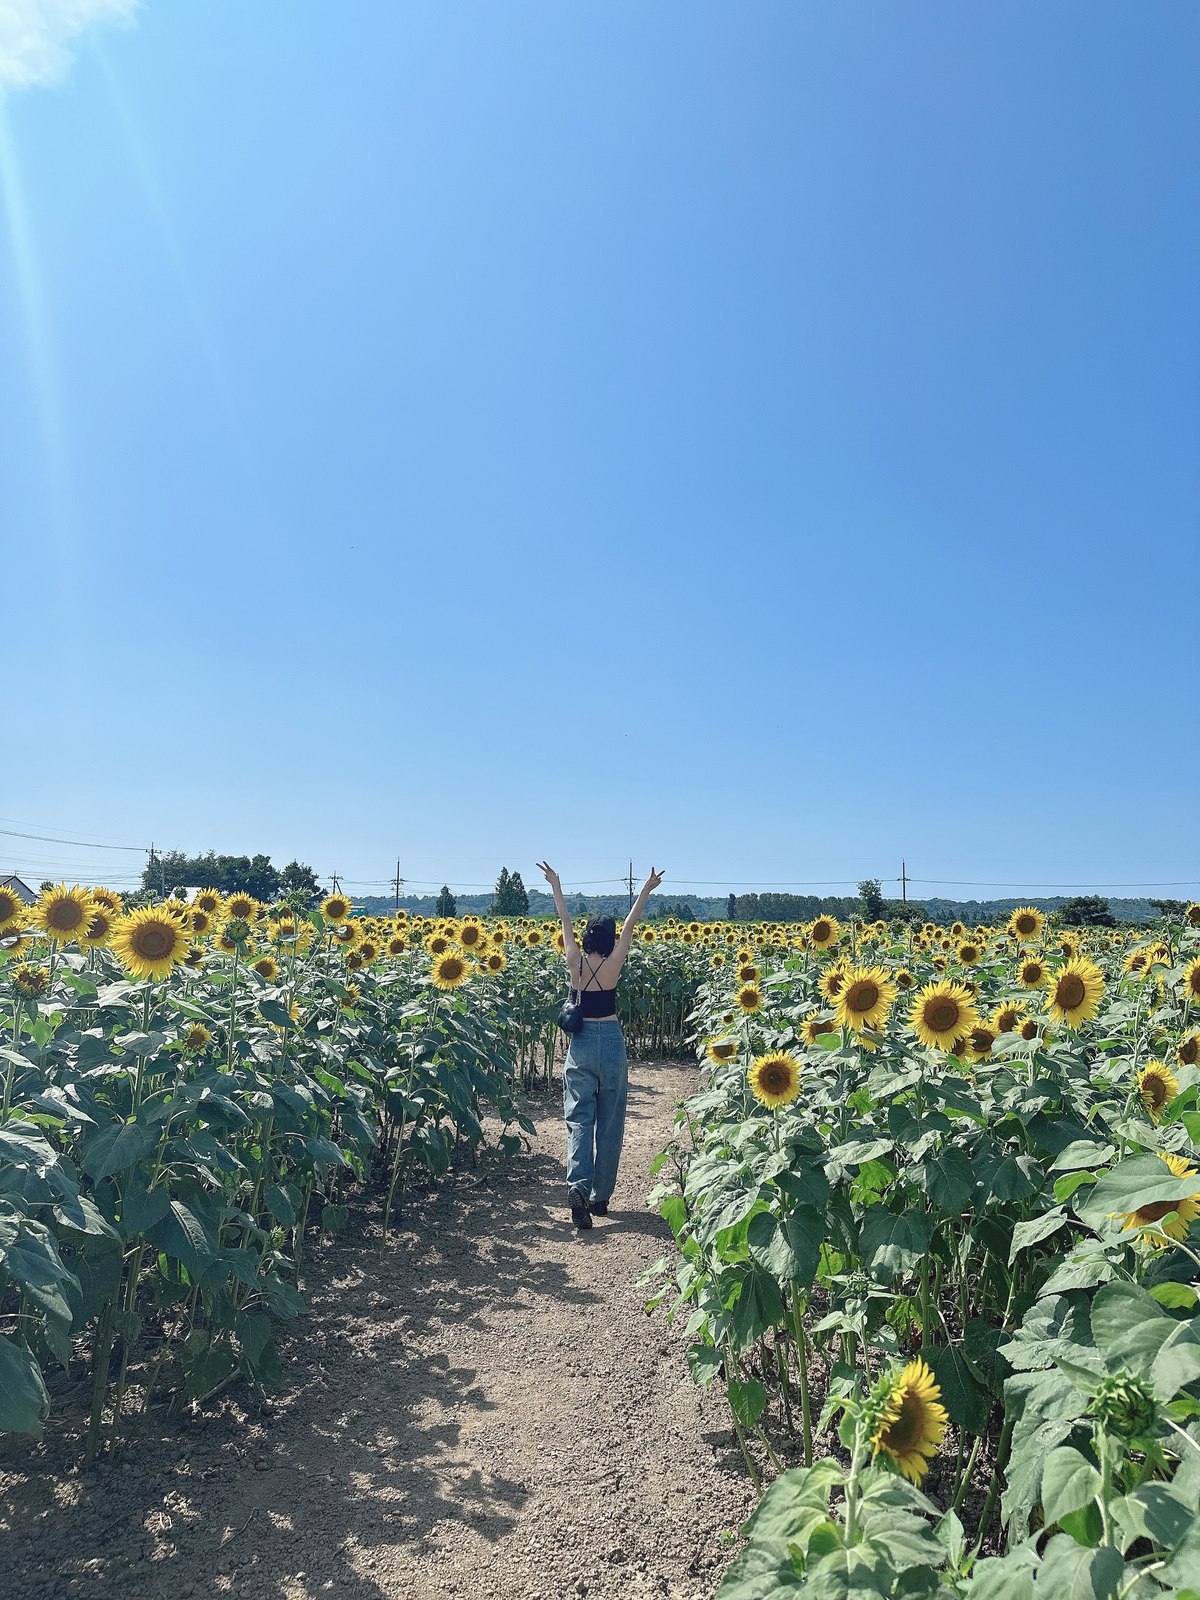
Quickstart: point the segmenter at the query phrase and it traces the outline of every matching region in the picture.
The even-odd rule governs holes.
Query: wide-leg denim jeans
[[[619,1019],[585,1019],[580,1031],[573,1036],[563,1071],[563,1098],[567,1135],[567,1188],[592,1201],[607,1203],[614,1189],[623,1140],[627,1099],[628,1061]]]

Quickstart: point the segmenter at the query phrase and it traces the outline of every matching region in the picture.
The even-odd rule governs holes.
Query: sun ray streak
[[[75,542],[75,520],[72,511],[66,421],[60,390],[48,308],[43,291],[35,240],[15,143],[0,100],[0,196],[26,340],[29,375],[41,449],[46,522],[49,530],[52,573],[60,601],[74,601],[78,577]]]

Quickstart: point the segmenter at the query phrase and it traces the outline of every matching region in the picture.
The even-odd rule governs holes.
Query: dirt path
[[[681,1331],[645,1314],[637,1275],[667,1250],[666,1228],[645,1206],[650,1160],[668,1139],[674,1106],[695,1077],[679,1067],[634,1064],[624,1159],[612,1214],[583,1235],[572,1231],[564,1202],[561,1126],[554,1101],[544,1103],[532,1152],[503,1163],[491,1157],[409,1204],[385,1255],[374,1211],[312,1262],[306,1290],[312,1310],[283,1350],[287,1383],[266,1412],[245,1413],[232,1397],[218,1416],[152,1418],[116,1463],[78,1469],[77,1417],[64,1413],[40,1448],[9,1442],[0,1451],[0,1544],[6,1600],[244,1596],[251,1600],[320,1600],[330,1594],[372,1600],[575,1600],[709,1600],[727,1557],[726,1535],[747,1515],[752,1499],[720,1404],[699,1398],[687,1375]]]

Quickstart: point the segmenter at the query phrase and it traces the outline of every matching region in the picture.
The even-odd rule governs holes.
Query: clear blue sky
[[[482,883],[548,853],[570,886],[663,864],[667,888],[854,881],[869,873],[997,885],[1200,882],[1197,609],[1200,586],[1200,12],[1182,0],[883,4],[678,0],[372,5],[91,0],[134,15],[71,40],[50,78],[0,90],[0,538],[5,647],[3,826],[78,839],[293,855],[362,884],[401,869],[414,882]],[[139,861],[0,836],[0,871],[118,877]]]

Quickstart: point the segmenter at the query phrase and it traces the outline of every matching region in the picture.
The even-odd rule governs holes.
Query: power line
[[[7,836],[91,849],[100,849],[146,853],[148,847],[96,843],[89,841],[68,839],[23,832],[0,827],[0,834]]]

